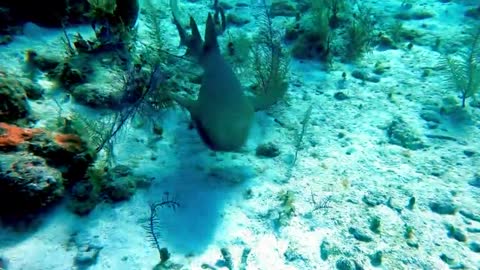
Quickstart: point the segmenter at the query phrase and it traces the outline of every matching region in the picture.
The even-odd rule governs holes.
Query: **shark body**
[[[184,98],[177,95],[170,94],[174,100],[189,111],[194,125],[205,144],[214,151],[236,151],[246,142],[254,115],[254,107],[250,101],[244,93],[243,88],[232,68],[221,55],[217,41],[214,21],[211,14],[208,15],[205,33],[205,43],[201,38],[195,19],[190,18],[190,25],[193,33],[188,36],[174,14],[174,21],[183,44],[187,46],[190,55],[194,56],[204,71],[200,90],[196,100]]]

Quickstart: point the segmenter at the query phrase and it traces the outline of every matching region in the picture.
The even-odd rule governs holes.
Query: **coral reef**
[[[139,4],[137,0],[111,0],[107,1],[99,0],[84,0],[76,1],[52,0],[46,5],[42,2],[31,0],[22,0],[18,1],[8,0],[0,3],[0,34],[11,34],[21,32],[22,25],[26,22],[32,22],[39,25],[47,27],[59,27],[68,24],[93,23],[101,21],[110,23],[111,25],[118,26],[123,25],[126,27],[133,27],[137,20],[139,9]]]
[[[86,0],[75,1],[53,0],[49,1],[47,6],[43,1],[27,0],[14,1],[12,0],[8,0],[0,2],[0,35],[5,34],[14,34],[21,33],[23,24],[27,22],[32,22],[39,25],[47,27],[60,27],[63,23],[73,24],[86,23],[90,21],[87,15],[89,8],[88,4]]]
[[[9,122],[17,120],[28,116],[30,109],[26,97],[26,93],[20,81],[19,81],[13,76],[9,74],[0,71],[0,122],[8,121]]]
[[[28,150],[35,155],[45,158],[50,166],[57,168],[62,172],[64,178],[68,180],[67,185],[75,182],[84,177],[88,167],[93,161],[95,156],[88,148],[86,144],[78,135],[72,134],[42,133],[29,142]]]
[[[13,217],[12,221],[28,218],[33,218],[36,211],[50,205],[63,195],[65,188],[68,192],[71,186],[85,177],[87,169],[94,160],[94,156],[90,154],[84,141],[76,134],[53,133],[40,129],[23,128],[18,126],[0,122],[0,205],[7,206],[7,201],[11,200],[16,206],[12,208],[4,209],[0,206],[0,218],[9,219]]]
[[[387,129],[387,134],[389,138],[389,142],[392,144],[398,145],[411,150],[416,150],[421,149],[427,147],[416,132],[400,117],[398,117],[391,122]]]
[[[103,197],[110,201],[115,202],[126,200],[130,198],[135,192],[137,185],[142,184],[144,178],[142,177],[132,175],[131,169],[125,166],[120,165],[113,168],[107,172],[101,184],[101,193]]]
[[[359,59],[368,51],[377,38],[375,34],[377,30],[375,23],[372,19],[373,15],[371,11],[359,3],[349,3],[343,0],[321,0],[312,2],[311,6],[306,6],[306,11],[300,14],[296,17],[296,21],[287,28],[285,36],[288,41],[292,41],[292,55],[297,58],[302,59],[317,59],[330,65],[334,57],[338,57],[345,62],[353,62]]]
[[[45,159],[30,154],[26,152],[11,154],[0,154],[0,218],[9,221],[16,221],[16,219],[22,219],[48,207],[63,196],[64,192],[63,179],[59,171],[47,165]]]
[[[67,204],[68,209],[72,212],[76,214],[81,216],[89,214],[96,206],[100,201],[98,190],[91,175],[88,175],[91,177],[87,180],[80,181],[74,184],[70,189],[70,199]]]
[[[139,9],[139,4],[138,0],[87,0],[90,6],[89,17],[91,17],[93,21],[93,24],[108,25],[111,27],[125,27],[130,28],[134,26],[137,20]]]
[[[118,165],[110,169],[106,166],[102,168],[98,163],[97,166],[88,168],[86,176],[73,184],[69,190],[71,197],[67,207],[73,212],[80,215],[86,215],[95,208],[98,203],[103,202],[113,203],[128,200],[135,193],[138,188],[144,188],[149,186],[152,179],[139,175],[134,175],[129,167],[122,165]]]

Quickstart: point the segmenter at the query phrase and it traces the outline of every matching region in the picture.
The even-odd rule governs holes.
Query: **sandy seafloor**
[[[443,97],[456,97],[456,92],[445,83],[445,75],[436,69],[442,56],[428,45],[439,35],[453,53],[463,48],[456,37],[474,20],[464,18],[463,14],[468,4],[464,0],[445,3],[433,1],[418,1],[414,5],[433,11],[437,16],[426,20],[405,21],[404,25],[426,34],[409,51],[404,42],[400,49],[382,51],[374,49],[355,65],[346,65],[337,61],[327,73],[317,62],[292,60],[289,92],[285,100],[266,112],[257,112],[250,140],[241,153],[213,153],[202,144],[195,131],[188,129],[189,116],[179,107],[167,109],[160,117],[165,137],[153,146],[148,143],[152,135],[146,130],[132,127],[117,140],[116,150],[117,162],[135,168],[134,172],[156,178],[149,190],[139,190],[131,200],[116,204],[101,204],[87,217],[76,217],[61,206],[52,211],[38,229],[30,233],[18,235],[6,230],[1,231],[0,255],[8,259],[10,270],[55,270],[74,269],[73,262],[78,250],[67,245],[72,241],[101,247],[97,262],[88,269],[150,269],[158,263],[158,253],[147,240],[147,234],[141,225],[149,215],[148,203],[157,200],[167,191],[175,195],[182,206],[174,212],[166,209],[162,213],[163,226],[161,242],[172,254],[170,261],[184,265],[184,269],[199,270],[202,263],[215,264],[221,257],[220,248],[226,247],[231,251],[234,264],[238,267],[243,247],[251,248],[247,270],[334,269],[336,261],[343,257],[355,260],[366,269],[450,269],[440,258],[443,253],[455,261],[451,266],[463,264],[464,269],[480,269],[480,255],[469,248],[471,242],[480,242],[480,233],[468,232],[480,228],[480,223],[457,213],[453,215],[440,215],[431,211],[429,204],[437,200],[450,200],[460,209],[480,215],[480,189],[468,184],[480,170],[480,109],[466,106],[467,120],[461,121],[448,116],[440,116],[441,122],[437,129],[429,129],[427,122],[420,117],[421,110],[441,107]],[[21,72],[23,53],[27,48],[62,53],[61,30],[39,29],[39,35],[17,36],[12,44],[0,47],[0,67],[11,72]],[[419,150],[408,150],[388,142],[386,127],[396,116],[401,116],[419,135],[428,148]],[[390,67],[378,83],[362,82],[349,76],[345,90],[337,87],[342,74],[360,67],[370,71],[378,60]],[[277,196],[286,191],[293,191],[295,212],[288,224],[276,229],[273,223],[281,203]],[[290,165],[295,151],[294,142],[305,112],[311,104],[313,109],[302,149],[288,178]],[[54,118],[57,108],[53,101],[46,99],[31,103],[33,114]],[[271,141],[280,147],[281,153],[277,158],[260,158],[255,155],[256,145]],[[365,2],[386,18],[400,6],[400,0],[375,5]],[[449,237],[445,226],[448,222],[466,234],[467,241],[463,243]],[[352,227],[364,231],[374,239],[370,242],[357,241],[348,230]],[[413,227],[418,248],[409,247],[404,237],[406,225]],[[321,241],[328,241],[335,251],[326,261],[320,258]],[[181,4],[182,10],[201,10],[206,15],[205,1]],[[369,229],[369,220],[375,216],[381,218],[381,234],[374,234]],[[383,251],[383,262],[378,268],[371,265],[369,256],[377,251]],[[318,202],[329,198],[329,208],[314,210],[311,200],[312,194]],[[390,199],[377,206],[367,206],[364,197]],[[341,89],[351,98],[340,102],[332,96]],[[452,136],[456,141],[427,138],[427,134]],[[179,42],[173,25],[168,25],[173,45]],[[404,209],[412,195],[417,200],[413,210]],[[276,17],[274,22],[280,24],[293,18]],[[63,104],[67,109],[84,110],[81,106]],[[78,27],[68,32],[90,31],[88,27]],[[429,77],[421,77],[425,68],[433,69]],[[465,150],[476,152],[471,158],[464,154]],[[252,22],[244,28],[251,29],[256,26]]]

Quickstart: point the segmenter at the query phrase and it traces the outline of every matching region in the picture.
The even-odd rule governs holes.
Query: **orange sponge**
[[[0,121],[0,148],[4,148],[15,147],[31,139],[34,135],[44,132],[40,129],[23,128],[13,125],[8,124]]]

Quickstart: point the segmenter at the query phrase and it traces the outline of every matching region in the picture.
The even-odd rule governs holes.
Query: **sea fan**
[[[263,2],[263,13],[258,15],[260,19],[259,30],[254,42],[255,44],[252,48],[252,53],[254,57],[252,64],[256,86],[252,91],[255,96],[252,101],[256,110],[264,110],[271,106],[283,98],[288,88],[288,64],[289,60],[284,47],[281,42],[281,33],[275,29],[270,12],[264,0]]]
[[[471,46],[465,51],[459,53],[458,57],[447,56],[442,66],[446,67],[449,72],[448,80],[460,93],[462,101],[462,107],[465,107],[466,99],[475,95],[480,88],[480,29],[473,32],[472,30],[471,39]]]

